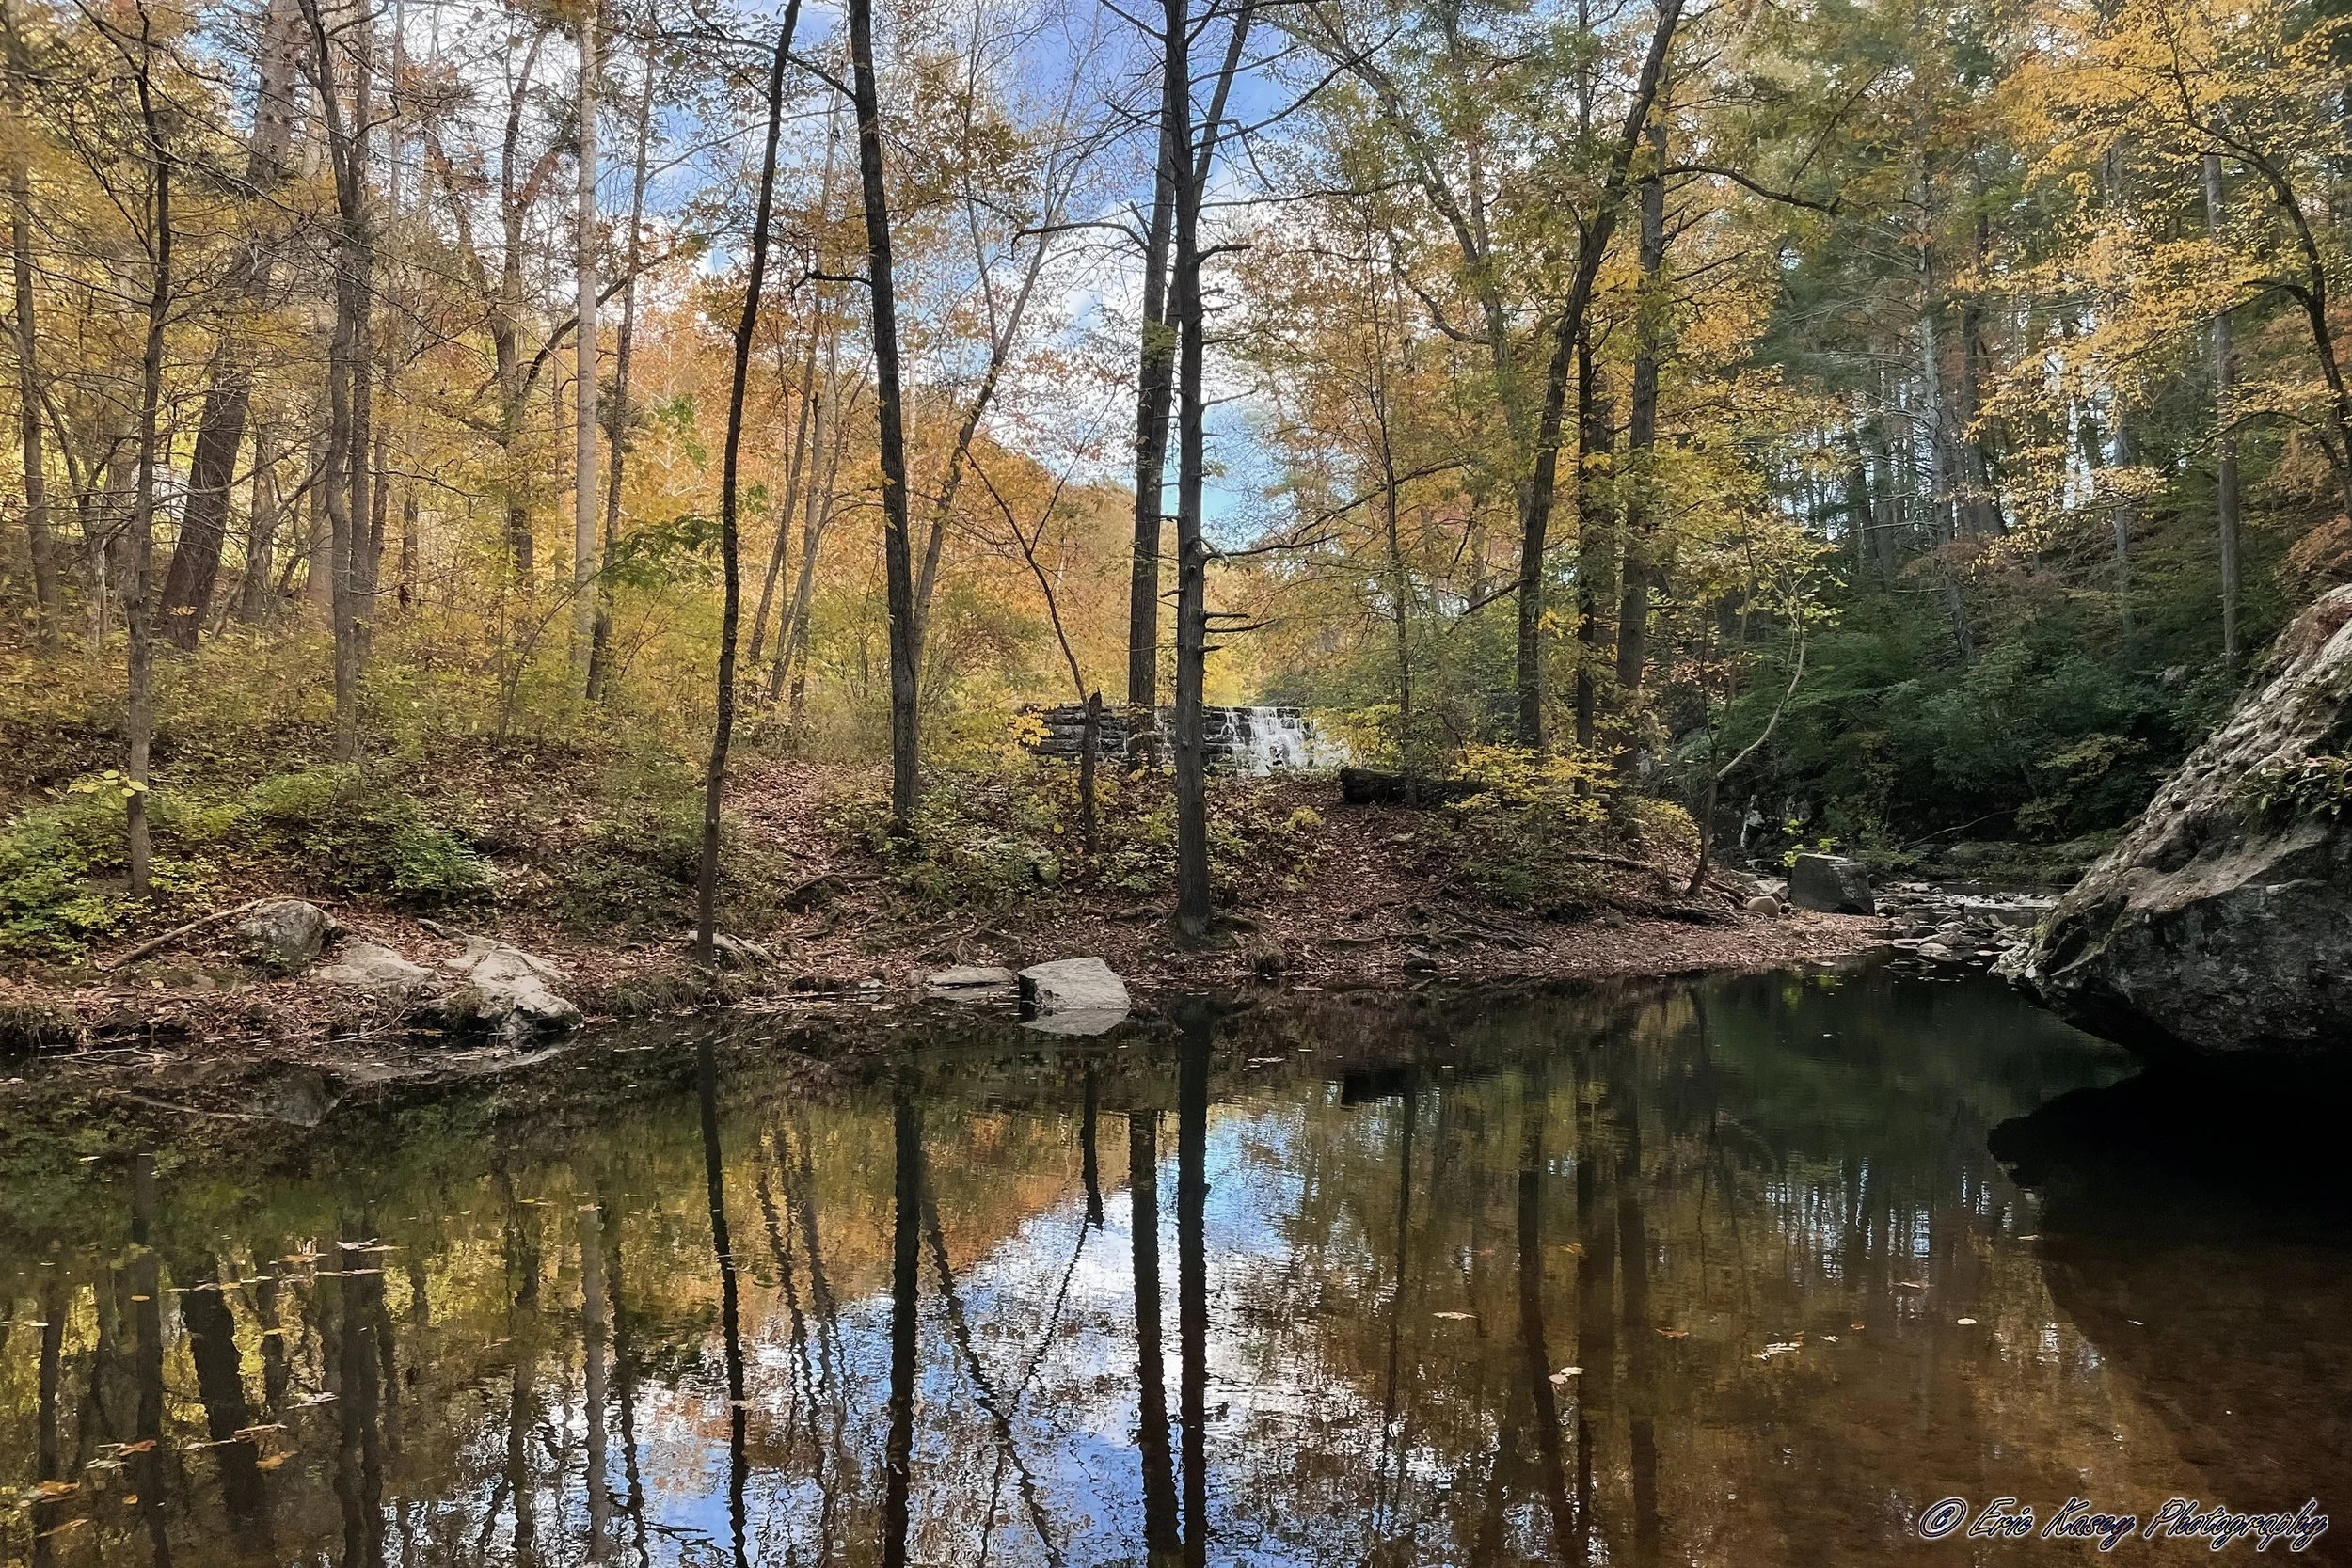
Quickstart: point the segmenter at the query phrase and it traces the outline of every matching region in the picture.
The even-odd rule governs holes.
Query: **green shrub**
[[[350,767],[324,767],[267,778],[245,793],[240,821],[249,850],[299,860],[306,882],[349,895],[380,896],[407,905],[433,906],[476,899],[492,891],[486,865],[452,830],[429,820],[414,796],[366,778]]]
[[[1570,852],[1590,849],[1611,821],[1614,775],[1600,759],[1571,752],[1540,752],[1506,746],[1479,744],[1465,749],[1454,771],[1455,780],[1476,785],[1476,792],[1452,802],[1419,830],[1423,863],[1442,866],[1454,886],[1490,904],[1543,915],[1563,914],[1598,901],[1606,887],[1597,866],[1566,858]]]

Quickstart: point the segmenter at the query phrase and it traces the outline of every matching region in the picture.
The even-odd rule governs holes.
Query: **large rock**
[[[1088,957],[1049,961],[1022,970],[1018,978],[1029,1027],[1047,1033],[1084,1036],[1103,1034],[1126,1019],[1131,1005],[1123,981],[1099,958]]]
[[[2071,1022],[2152,1057],[2277,1060],[2306,1065],[2352,1066],[2352,814],[2342,810],[2344,727],[2352,721],[2352,586],[2319,599],[2283,634],[2261,684],[2162,788],[2135,826],[2057,906],[2016,971],[2019,985]],[[2284,783],[2306,780],[2299,794]]]
[[[1797,908],[1823,912],[1868,915],[1876,913],[1875,901],[1867,868],[1858,860],[1824,854],[1811,853],[1796,855],[1788,883],[1788,901]]]
[[[278,898],[260,902],[236,919],[235,927],[239,936],[245,940],[256,963],[272,973],[291,975],[313,964],[336,928],[334,921],[319,907],[300,899]]]
[[[308,976],[310,982],[359,991],[384,1003],[408,1004],[434,988],[437,980],[433,973],[387,946],[362,941],[347,941],[337,961],[314,968]]]
[[[484,936],[463,935],[464,953],[443,962],[461,981],[438,1005],[444,1019],[452,1027],[483,1029],[508,1045],[525,1046],[565,1034],[580,1024],[580,1009],[552,988],[569,982],[564,971],[548,961]]]

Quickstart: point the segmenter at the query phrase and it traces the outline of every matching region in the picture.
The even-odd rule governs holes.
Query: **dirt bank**
[[[1168,903],[1084,886],[1049,887],[1009,907],[934,912],[893,884],[889,870],[819,821],[824,793],[839,773],[803,765],[768,764],[744,780],[738,800],[755,854],[771,857],[797,892],[766,926],[734,932],[767,950],[768,961],[707,975],[690,963],[683,930],[659,941],[612,941],[535,921],[502,902],[453,920],[561,964],[592,1023],[731,1005],[790,1017],[914,999],[928,973],[949,964],[1025,964],[1057,956],[1098,955],[1123,975],[1147,1009],[1183,992],[1271,986],[1298,990],[1415,987],[1474,988],[1778,965],[1839,958],[1881,944],[1881,922],[1820,914],[1748,915],[1736,879],[1686,897],[1687,865],[1608,867],[1589,907],[1568,919],[1539,919],[1467,895],[1414,847],[1416,814],[1393,807],[1343,805],[1328,781],[1302,780],[1278,786],[1278,804],[1306,808],[1319,818],[1313,853],[1288,884],[1242,896],[1207,943],[1184,943],[1169,928]],[[254,972],[226,925],[208,928],[133,963],[22,966],[0,981],[0,1024],[46,1061],[73,1053],[136,1072],[181,1061],[383,1067],[453,1055],[466,1042],[423,1037],[343,992],[305,978],[269,978]],[[383,943],[429,967],[458,950],[444,928],[378,905],[330,905],[346,936]],[[5,1069],[20,1078],[41,1069],[22,1061]]]

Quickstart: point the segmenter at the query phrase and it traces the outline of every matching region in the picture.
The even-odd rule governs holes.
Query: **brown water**
[[[1947,1497],[2151,1513],[2175,1495],[2246,1510],[2352,1508],[2352,1260],[2336,1188],[2185,1151],[2212,1142],[2215,1104],[2110,1087],[2131,1065],[1985,983],[1943,984],[1879,970],[1573,992],[1490,1006],[1317,997],[1070,1042],[961,1021],[914,1036],[866,1085],[810,1096],[772,1065],[757,1031],[585,1043],[521,1089],[395,1114],[339,1111],[313,1132],[220,1123],[140,1157],[14,1135],[0,1208],[0,1563],[1314,1564],[2032,1562],[2096,1557],[2085,1543],[1918,1539],[1920,1510]],[[2088,1087],[2002,1137],[2040,1190],[2020,1188],[1987,1149],[1994,1126]],[[2202,1544],[2132,1539],[2116,1558],[2211,1560]],[[2296,1560],[2333,1560],[2350,1524]]]

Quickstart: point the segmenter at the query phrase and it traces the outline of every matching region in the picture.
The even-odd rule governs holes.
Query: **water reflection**
[[[1101,1041],[1054,1041],[982,1024],[907,1044],[868,1086],[811,1096],[751,1032],[583,1055],[524,1094],[81,1164],[57,1148],[17,1161],[0,1197],[0,1563],[701,1564],[1880,1563],[1909,1550],[1915,1510],[1946,1495],[2153,1508],[2174,1493],[2290,1510],[2352,1473],[2352,1280],[2338,1187],[2280,1219],[2260,1184],[2158,1183],[2086,1149],[2079,1089],[2117,1080],[2126,1064],[1992,989],[1863,973],[1591,990],[1484,1007],[1311,997],[1233,1013],[1199,1006]],[[2025,1140],[2026,1190],[1987,1152],[1988,1131],[2056,1100]],[[2092,1122],[2140,1118],[2129,1089],[2094,1091]]]

